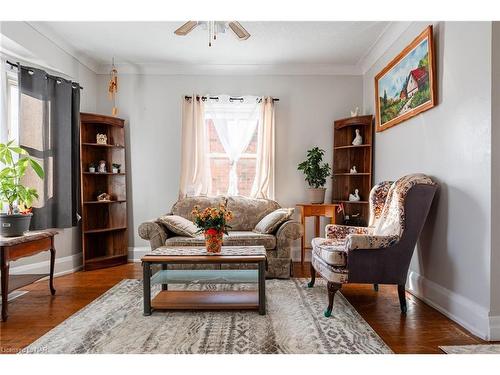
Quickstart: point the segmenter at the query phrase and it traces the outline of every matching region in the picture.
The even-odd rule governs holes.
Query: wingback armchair
[[[407,310],[405,295],[405,286],[410,262],[413,252],[429,211],[437,186],[430,178],[422,174],[413,174],[402,177],[395,182],[387,181],[377,185],[370,191],[370,218],[368,227],[356,227],[340,225],[327,225],[325,230],[326,238],[313,238],[312,243],[311,280],[308,287],[314,287],[316,271],[327,280],[328,306],[324,313],[326,317],[331,315],[335,293],[346,283],[397,284],[401,310],[404,315]]]

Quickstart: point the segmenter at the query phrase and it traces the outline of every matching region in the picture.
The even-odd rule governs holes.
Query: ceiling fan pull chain
[[[211,47],[212,43],[212,25],[211,21],[208,21],[208,35],[209,43],[209,47]]]

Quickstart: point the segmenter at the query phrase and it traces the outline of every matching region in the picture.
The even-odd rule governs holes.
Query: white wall
[[[24,22],[2,22],[0,26],[0,35],[2,39],[2,52],[16,56],[19,60],[28,64],[32,62],[60,73],[80,83],[84,88],[81,93],[81,111],[96,112],[96,74],[88,68],[45,37],[36,31],[28,24]],[[57,250],[56,273],[63,273],[79,267],[81,262],[80,228],[61,229],[56,239],[55,245]],[[44,273],[48,268],[49,254],[40,254],[33,257],[22,259],[11,264],[11,273],[23,272]],[[11,52],[6,46],[10,47],[19,47]]]
[[[490,292],[491,300],[490,321],[491,329],[496,332],[500,332],[500,230],[500,200],[499,196],[500,188],[500,22],[493,22],[492,33],[492,81],[491,85],[492,93],[492,100],[491,104],[492,116],[492,180],[491,199],[492,203],[491,208],[492,221],[491,225],[492,231],[491,277],[491,288]]]
[[[242,95],[270,95],[281,99],[276,105],[276,200],[282,205],[292,207],[305,200],[305,185],[302,174],[296,170],[297,164],[305,158],[306,150],[314,146],[326,149],[326,159],[331,165],[333,135],[332,120],[349,115],[349,110],[362,103],[362,81],[360,76],[196,76],[174,75],[121,75],[120,79],[119,102],[119,116],[127,120],[130,159],[128,163],[129,179],[129,195],[133,200],[130,210],[130,246],[147,246],[146,242],[138,237],[137,228],[139,224],[166,212],[177,199],[180,171],[181,102],[183,96],[194,92],[199,93]],[[101,75],[98,79],[98,112],[109,113],[111,107],[106,95],[107,76]],[[312,233],[312,227],[307,229]]]
[[[488,317],[490,306],[491,206],[491,54],[492,49],[491,22],[439,22],[434,25],[437,65],[438,106],[386,131],[375,134],[375,183],[387,179],[393,180],[407,173],[422,172],[431,176],[440,186],[428,220],[410,267],[409,289],[481,337],[490,337]],[[391,45],[366,73],[363,78],[365,111],[374,113],[374,76],[429,24],[424,22],[415,22]]]

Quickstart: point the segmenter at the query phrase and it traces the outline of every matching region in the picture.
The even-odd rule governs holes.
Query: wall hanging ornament
[[[110,72],[110,78],[108,86],[108,91],[109,99],[113,101],[112,115],[115,116],[118,114],[118,109],[116,105],[116,98],[118,91],[118,72],[114,64],[114,58],[113,56],[112,63],[112,68]]]

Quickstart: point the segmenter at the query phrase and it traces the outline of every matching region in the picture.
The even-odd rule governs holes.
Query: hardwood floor
[[[142,278],[142,271],[139,263],[130,264],[102,270],[80,272],[56,278],[55,285],[58,293],[51,297],[47,281],[42,281],[24,288],[28,293],[14,300],[9,303],[9,320],[0,324],[0,353],[15,353],[49,331],[123,279],[128,278]],[[381,286],[376,293],[371,285],[347,285],[342,288],[341,292],[371,326],[391,348],[395,353],[440,353],[438,345],[453,345],[474,344],[483,342],[432,308],[407,293],[408,305],[408,312],[406,316],[400,315],[396,286]],[[309,277],[309,264],[302,265],[295,263],[294,268],[294,277]]]
[[[357,284],[345,284],[340,291],[359,313],[395,353],[441,353],[439,345],[455,345],[478,344],[485,342],[470,333],[460,326],[409,293],[406,293],[408,309],[406,316],[401,314],[396,286],[380,285],[378,292],[374,291],[373,285]],[[309,264],[301,265],[297,262],[294,266],[294,276],[299,277],[309,277]]]

